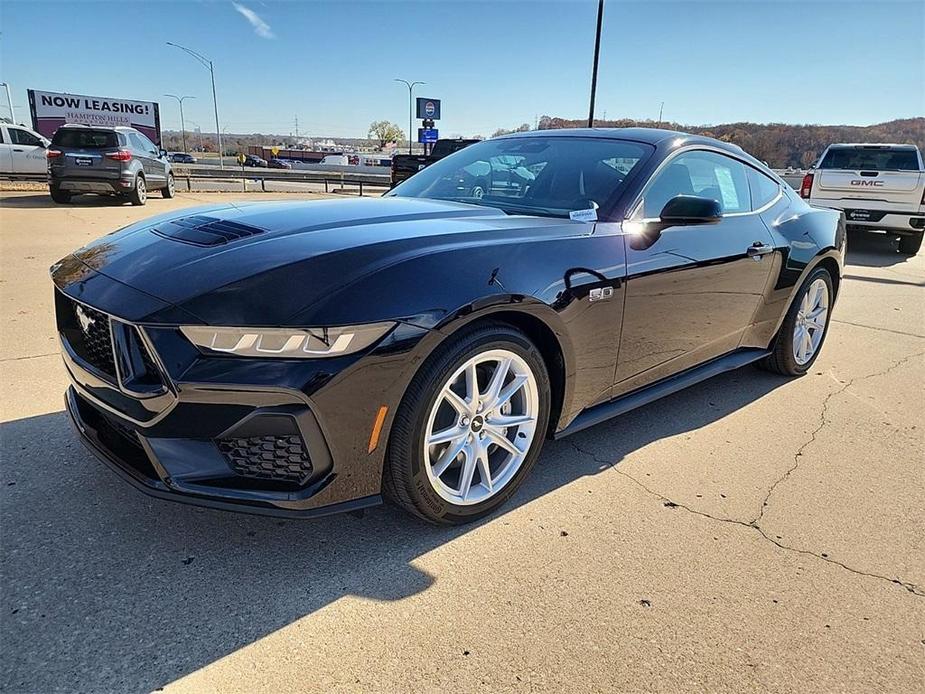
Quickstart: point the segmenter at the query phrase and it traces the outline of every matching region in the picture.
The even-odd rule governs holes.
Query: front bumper
[[[381,503],[381,496],[377,494],[318,507],[307,507],[294,498],[267,498],[253,492],[217,489],[185,482],[170,476],[163,464],[148,446],[132,442],[128,430],[120,430],[116,422],[108,418],[80,395],[73,386],[66,391],[65,404],[67,412],[80,440],[94,455],[122,478],[144,493],[157,498],[218,509],[291,518],[308,518],[343,512],[355,511]],[[311,492],[302,492],[303,501],[311,496]],[[193,463],[192,469],[196,469],[195,456],[186,463]]]
[[[62,356],[72,383],[66,395],[67,410],[82,440],[100,459],[139,489],[154,496],[206,506],[279,516],[308,517],[361,508],[380,503],[382,469],[391,418],[413,373],[415,360],[408,358],[430,331],[402,323],[377,345],[364,353],[325,359],[261,359],[204,356],[184,338],[176,327],[146,323],[137,314],[119,318],[102,310],[117,311],[111,296],[140,310],[145,298],[130,288],[85,271],[74,284],[60,281],[74,270],[56,273],[56,305]],[[108,332],[90,345],[81,343],[77,306],[86,326],[108,325]],[[389,413],[381,423],[378,446],[369,443],[382,407]],[[110,342],[115,358],[111,361],[100,356]],[[146,297],[155,313],[169,309]]]

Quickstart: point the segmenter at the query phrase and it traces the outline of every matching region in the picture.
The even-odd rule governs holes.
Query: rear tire
[[[903,235],[899,237],[898,249],[901,254],[913,256],[917,254],[921,247],[923,239],[923,234],[919,234],[915,235]]]
[[[62,204],[69,204],[71,201],[71,193],[60,189],[56,186],[50,186],[50,196],[55,203]]]
[[[137,206],[141,206],[145,205],[147,198],[147,193],[145,179],[141,175],[137,176],[133,190],[129,192],[128,197],[132,205]]]
[[[441,344],[418,371],[399,406],[392,426],[383,477],[383,490],[386,497],[414,515],[435,524],[451,525],[471,522],[493,512],[513,495],[534,465],[545,438],[550,408],[550,380],[541,354],[526,336],[507,324],[493,322],[474,326]],[[502,374],[496,389],[492,388],[496,374]],[[425,445],[425,439],[439,438],[440,442]],[[469,385],[472,373],[475,379],[475,389]]]
[[[827,334],[834,297],[831,274],[825,268],[816,268],[807,278],[795,296],[778,333],[771,347],[771,353],[757,364],[762,368],[787,376],[802,376],[810,369],[820,352]],[[824,315],[819,313],[820,299],[824,304]],[[810,292],[814,293],[807,297]]]
[[[173,173],[169,173],[167,177],[167,185],[161,190],[162,198],[169,199],[175,197],[175,179]]]

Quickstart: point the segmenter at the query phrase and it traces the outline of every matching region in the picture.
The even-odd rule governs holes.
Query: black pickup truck
[[[434,145],[430,155],[393,155],[391,162],[391,187],[394,187],[427,166],[445,157],[470,145],[480,141],[476,139],[463,139],[440,139]]]

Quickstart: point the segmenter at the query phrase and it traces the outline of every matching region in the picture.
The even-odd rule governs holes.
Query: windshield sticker
[[[592,222],[597,221],[597,208],[591,208],[589,209],[575,210],[569,212],[569,218],[572,220],[586,222]]]
[[[716,167],[715,173],[721,193],[724,208],[729,209],[738,209],[739,205],[737,193],[730,169]]]

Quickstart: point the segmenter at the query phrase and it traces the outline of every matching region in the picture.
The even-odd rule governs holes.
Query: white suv
[[[919,149],[913,145],[891,144],[832,144],[826,149],[814,170],[805,175],[800,190],[800,195],[813,205],[843,210],[849,229],[882,230],[899,236],[899,252],[915,256],[920,248],[925,230],[925,168]]]
[[[15,125],[10,123],[0,123],[0,176],[28,177],[46,176],[47,172],[46,151],[49,141],[38,133],[24,126]]]

